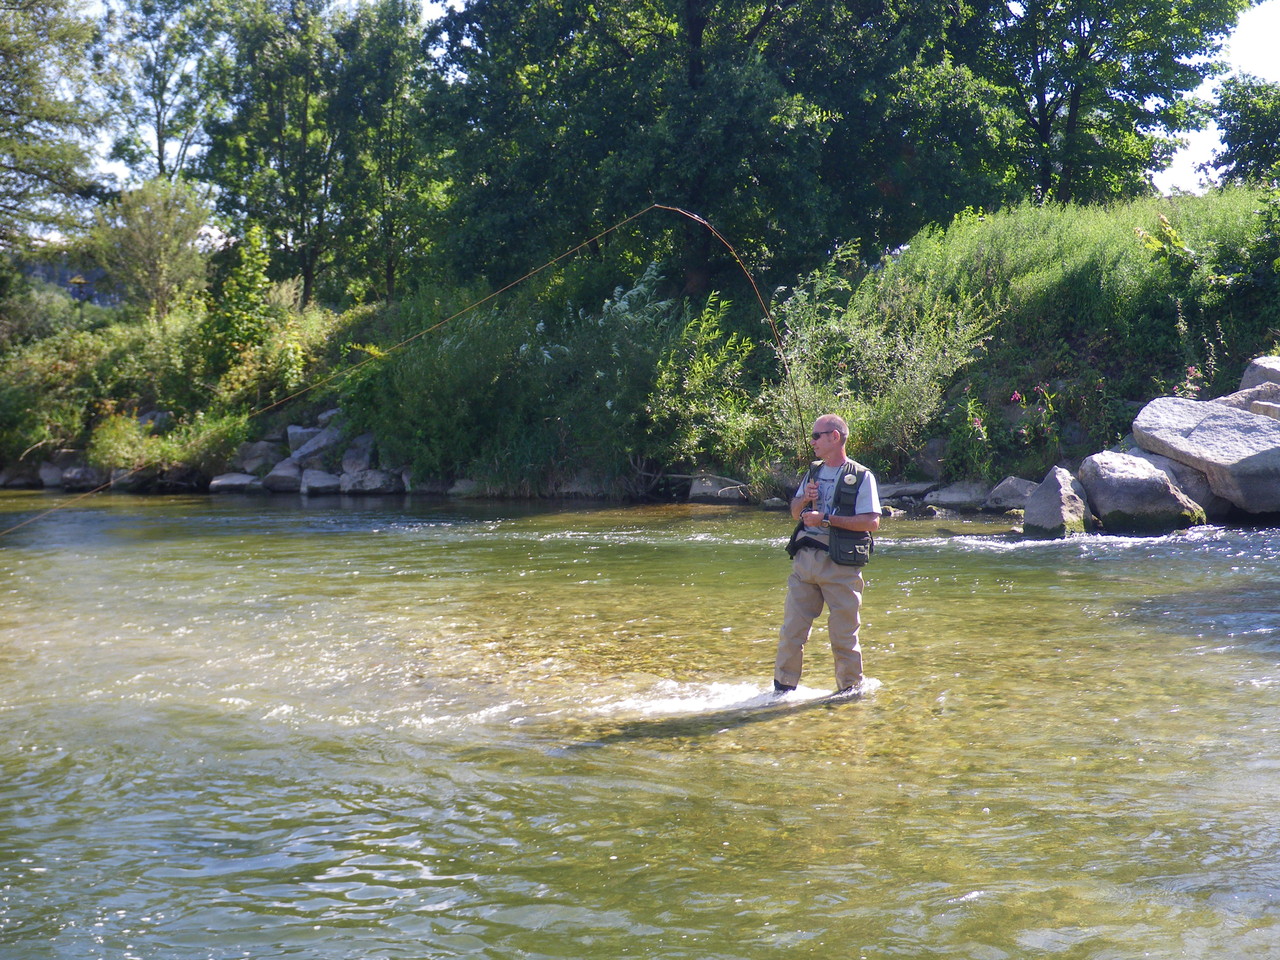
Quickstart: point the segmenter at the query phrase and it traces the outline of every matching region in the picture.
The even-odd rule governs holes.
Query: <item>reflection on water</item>
[[[0,539],[0,934],[5,958],[82,958],[765,957],[1272,957],[1280,946],[1280,673],[1279,536],[1271,532],[1203,528],[1167,538],[1020,541],[1004,522],[889,523],[868,577],[864,640],[869,671],[885,685],[861,701],[830,704],[831,655],[816,632],[801,692],[780,702],[766,694],[786,571],[784,517],[728,508],[131,498],[107,495],[77,504]],[[41,494],[0,494],[0,526],[55,502]]]

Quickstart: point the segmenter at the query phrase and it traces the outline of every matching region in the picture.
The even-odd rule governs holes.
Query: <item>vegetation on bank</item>
[[[802,433],[816,412],[835,409],[851,420],[851,453],[892,477],[911,477],[923,449],[941,458],[948,478],[1038,477],[1057,461],[1094,452],[1123,436],[1138,405],[1159,394],[1211,395],[1232,390],[1247,359],[1276,349],[1280,326],[1276,265],[1280,252],[1280,201],[1275,193],[1235,186],[1208,194],[1085,207],[1026,204],[994,213],[965,212],[945,227],[926,228],[895,256],[870,265],[846,247],[821,268],[774,292],[769,306],[779,339],[754,301],[717,294],[697,300],[679,296],[666,267],[652,264],[602,302],[582,306],[577,292],[599,283],[572,263],[456,316],[486,291],[424,288],[402,302],[334,311],[302,304],[296,284],[268,282],[261,240],[250,235],[216,263],[208,293],[183,293],[161,313],[72,303],[50,287],[12,282],[8,288],[0,356],[0,465],[35,464],[63,448],[83,449],[100,468],[221,468],[237,443],[341,404],[351,432],[373,431],[384,466],[410,466],[420,479],[472,477],[497,492],[538,496],[579,475],[633,496],[654,494],[663,475],[713,469],[772,491],[802,454]],[[140,414],[166,413],[140,426]]]

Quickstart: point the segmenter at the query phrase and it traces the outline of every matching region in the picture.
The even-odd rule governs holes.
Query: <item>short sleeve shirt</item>
[[[819,496],[814,508],[821,514],[830,514],[832,507],[836,483],[842,468],[841,466],[829,466],[824,463],[812,473],[819,490]],[[882,510],[878,495],[878,489],[874,474],[867,470],[858,491],[855,512],[859,514],[866,513],[882,514]],[[806,533],[825,535],[823,528],[805,526]],[[804,496],[805,477],[795,492],[797,497]]]

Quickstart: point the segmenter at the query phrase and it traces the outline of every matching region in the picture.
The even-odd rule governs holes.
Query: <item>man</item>
[[[864,584],[861,566],[846,561],[865,562],[867,546],[859,559],[841,551],[838,564],[830,552],[831,529],[863,532],[863,536],[840,537],[869,543],[869,535],[879,529],[881,509],[875,476],[845,455],[848,425],[841,417],[826,413],[813,423],[810,443],[817,459],[806,473],[789,506],[798,526],[787,549],[794,554],[775,665],[774,688],[779,694],[794,690],[800,681],[804,647],[814,620],[827,605],[829,637],[835,661],[837,688],[842,693],[857,693],[864,677],[859,640],[860,608]]]

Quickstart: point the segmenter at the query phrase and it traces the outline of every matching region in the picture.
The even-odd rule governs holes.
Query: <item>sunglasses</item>
[[[818,439],[825,434],[838,432],[834,430],[816,431],[812,432],[811,437],[814,441]]]

